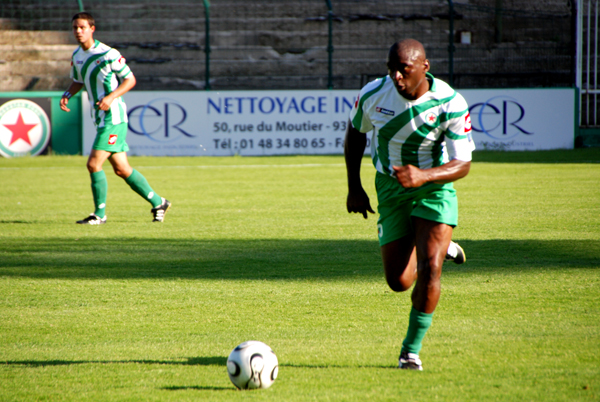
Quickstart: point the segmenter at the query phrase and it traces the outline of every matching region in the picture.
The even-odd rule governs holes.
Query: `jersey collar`
[[[94,49],[99,46],[101,42],[97,39],[95,39],[94,43],[89,49],[85,50],[81,49],[82,50],[85,52],[88,52]]]
[[[432,92],[436,92],[435,78],[434,77],[430,72],[426,72],[426,79],[431,82],[430,91]]]

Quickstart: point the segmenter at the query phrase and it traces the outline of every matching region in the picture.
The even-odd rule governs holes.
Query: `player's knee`
[[[397,292],[403,292],[407,290],[412,286],[412,282],[402,278],[389,278],[388,276],[387,281],[388,285],[392,291]]]
[[[128,176],[127,172],[124,170],[117,167],[114,167],[113,169],[115,174],[120,177],[124,179],[126,179]]]
[[[441,278],[442,267],[442,263],[438,263],[437,260],[426,260],[418,265],[418,277],[427,283],[439,283]]]
[[[86,165],[87,169],[89,173],[93,173],[98,171],[101,170],[101,166],[99,169],[96,163],[93,162],[95,161],[88,161]]]

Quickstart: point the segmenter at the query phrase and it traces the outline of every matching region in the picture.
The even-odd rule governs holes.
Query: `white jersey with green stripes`
[[[412,165],[423,169],[440,166],[452,159],[470,161],[474,143],[471,136],[471,124],[468,106],[464,98],[446,83],[427,73],[427,78],[430,82],[430,89],[426,94],[415,100],[408,100],[400,95],[389,76],[375,80],[363,87],[350,114],[351,123],[359,132],[366,133],[372,130],[371,154],[376,170],[384,174],[393,175],[392,166]]]
[[[70,76],[74,81],[85,85],[91,106],[92,117],[96,126],[115,125],[128,121],[125,103],[121,97],[114,99],[108,112],[102,111],[95,105],[98,101],[116,89],[119,85],[118,77],[122,79],[128,78],[132,73],[119,51],[108,46],[96,40],[94,45],[89,50],[84,50],[79,46],[72,55],[71,70]]]

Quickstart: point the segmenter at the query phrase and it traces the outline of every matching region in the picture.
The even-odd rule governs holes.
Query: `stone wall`
[[[286,1],[264,0],[213,0],[210,9],[210,84],[213,89],[247,89],[326,88],[328,84],[328,30],[326,2],[318,0]],[[496,17],[496,0],[455,0],[454,74],[456,87],[535,86],[564,86],[572,83],[572,20],[568,1],[540,0],[533,2],[502,0],[503,12],[499,21]],[[97,20],[96,38],[119,49],[138,78],[137,90],[203,89],[205,85],[205,16],[201,2],[188,0],[164,1],[153,0],[109,2],[83,1]],[[447,0],[378,1],[333,0],[333,88],[358,88],[372,78],[386,73],[385,57],[392,42],[405,37],[414,37],[424,43],[435,75],[448,79],[449,9]],[[14,18],[27,13],[7,12],[9,3],[25,10],[29,6],[39,8],[39,1],[7,1],[0,10],[0,55],[0,91],[35,90],[61,90],[67,87],[70,56],[76,45],[70,31],[70,18],[77,10],[64,10],[64,2],[47,0],[38,15]],[[470,31],[472,44],[460,44],[460,32]],[[498,41],[498,26],[502,32]]]

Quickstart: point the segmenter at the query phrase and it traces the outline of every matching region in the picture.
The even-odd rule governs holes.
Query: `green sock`
[[[101,170],[101,171],[90,173],[91,181],[91,185],[95,207],[94,214],[101,218],[104,218],[105,212],[107,193],[108,188],[105,171]]]
[[[419,354],[422,346],[422,341],[432,322],[433,313],[428,314],[417,311],[413,306],[410,313],[408,332],[402,344],[402,350],[411,353]]]
[[[154,207],[161,205],[162,201],[161,197],[152,190],[145,177],[140,173],[133,168],[132,174],[125,179],[126,183],[137,193],[145,199],[149,201],[152,205]]]

